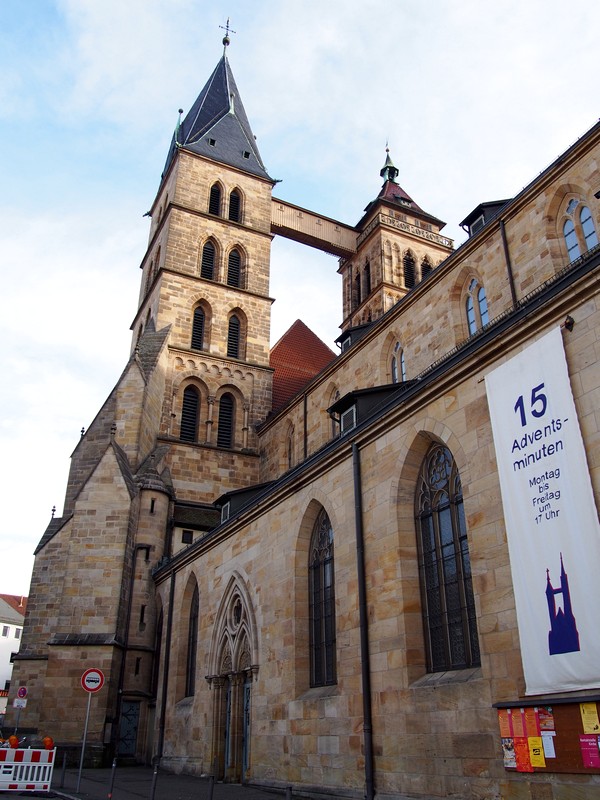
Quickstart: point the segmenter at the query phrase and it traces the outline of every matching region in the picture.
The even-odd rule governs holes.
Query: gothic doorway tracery
[[[247,777],[251,762],[251,691],[252,677],[258,670],[257,661],[256,628],[252,607],[244,582],[235,575],[231,580],[220,607],[214,631],[211,652],[211,673],[207,679],[213,691],[212,762],[216,778],[230,782],[243,782]]]

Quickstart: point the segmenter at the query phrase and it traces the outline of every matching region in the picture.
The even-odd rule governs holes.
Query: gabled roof
[[[28,598],[24,596],[20,595],[0,594],[0,600],[1,600],[22,618],[25,616]]]
[[[182,122],[178,123],[171,144],[163,173],[165,175],[178,149],[182,148],[261,177],[271,180],[266,171],[260,155],[230,67],[227,59],[224,54],[211,76]]]
[[[296,321],[271,349],[270,356],[270,364],[274,369],[272,410],[275,411],[281,407],[296,394],[313,378],[335,358],[336,354],[321,340],[300,320]]]

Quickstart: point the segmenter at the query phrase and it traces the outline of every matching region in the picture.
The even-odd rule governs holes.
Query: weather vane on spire
[[[226,51],[227,46],[230,44],[230,40],[229,33],[235,33],[237,32],[230,28],[230,17],[227,18],[226,26],[218,26],[222,29],[226,31],[225,35],[222,41],[224,48],[224,56]]]

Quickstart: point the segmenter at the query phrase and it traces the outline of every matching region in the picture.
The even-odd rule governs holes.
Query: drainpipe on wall
[[[375,791],[374,774],[373,743],[371,696],[367,602],[366,593],[365,560],[363,526],[362,521],[362,491],[360,465],[360,454],[357,444],[353,442],[352,447],[355,506],[355,520],[359,605],[360,644],[363,708],[363,736],[364,740],[366,800],[373,800]]]
[[[516,288],[515,290],[514,278],[506,234],[504,221],[501,218],[500,223],[500,229],[504,252],[508,275],[513,307],[516,307],[517,303]]]
[[[169,608],[167,620],[167,627],[165,640],[164,661],[160,715],[159,733],[157,751],[153,761],[158,763],[162,757],[163,753],[165,732],[165,721],[169,672],[169,666],[171,647],[175,587],[175,578],[176,574],[174,570],[171,574],[171,578],[169,600]]]

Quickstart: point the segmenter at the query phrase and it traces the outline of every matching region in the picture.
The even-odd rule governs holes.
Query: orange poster
[[[511,709],[498,709],[498,718],[501,738],[508,738],[512,737],[511,714]]]
[[[514,747],[517,771],[522,772],[533,772],[534,770],[530,758],[529,742],[526,736],[514,737]]]
[[[529,737],[538,737],[540,734],[539,722],[538,717],[537,708],[533,707],[529,707],[524,709],[524,714],[526,730],[526,735]]]
[[[512,709],[512,719],[513,733],[514,737],[522,737],[526,736],[525,731],[523,715],[523,709]]]

